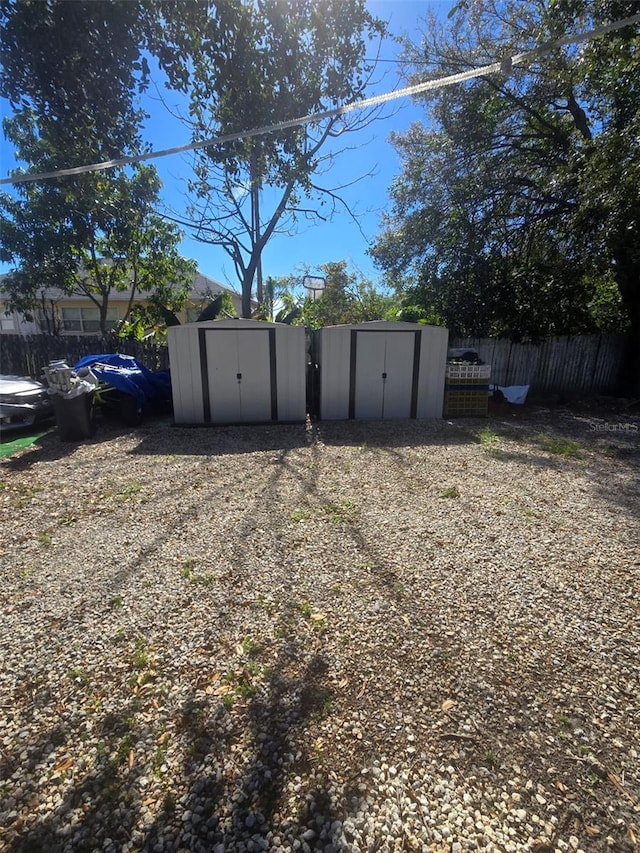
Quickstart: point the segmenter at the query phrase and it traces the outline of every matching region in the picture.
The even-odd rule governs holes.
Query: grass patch
[[[255,657],[258,653],[260,648],[259,643],[249,636],[248,636],[243,639],[241,645],[243,654],[247,657]]]
[[[474,440],[481,445],[481,446],[488,454],[494,458],[499,459],[503,458],[503,451],[498,447],[500,440],[500,435],[489,427],[484,427],[473,434]]]
[[[485,767],[492,770],[497,768],[499,764],[498,756],[495,750],[488,748],[484,753],[482,757],[482,762]]]
[[[291,514],[290,519],[292,522],[297,523],[311,518],[311,512],[306,509],[298,508]]]
[[[137,669],[146,669],[149,664],[149,653],[143,641],[139,640],[136,645],[132,659],[132,665]]]
[[[214,584],[216,579],[214,574],[210,572],[200,575],[191,574],[189,577],[190,582],[193,584],[197,584],[206,587],[210,587]]]
[[[120,496],[123,498],[130,498],[140,493],[142,486],[138,483],[134,481],[126,484],[122,490],[121,489]]]
[[[81,668],[73,668],[68,671],[68,676],[77,683],[82,684],[87,684],[89,681],[89,675],[87,671]]]
[[[360,510],[352,499],[346,499],[342,501],[328,504],[322,507],[322,511],[329,519],[332,523],[354,523],[360,517]]]
[[[572,439],[561,437],[541,436],[539,440],[540,446],[547,452],[567,458],[580,458],[583,454],[583,449],[578,442]]]
[[[445,489],[441,492],[441,497],[446,498],[460,498],[460,489],[456,486],[452,486]]]
[[[476,440],[483,448],[488,450],[494,448],[499,441],[499,436],[495,431],[488,427],[483,427],[483,428],[475,432],[474,436]]]

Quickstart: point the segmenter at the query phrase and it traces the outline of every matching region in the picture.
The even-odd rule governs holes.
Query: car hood
[[[20,395],[32,393],[41,393],[47,389],[43,384],[30,379],[23,377],[7,375],[0,375],[0,396],[15,395]]]

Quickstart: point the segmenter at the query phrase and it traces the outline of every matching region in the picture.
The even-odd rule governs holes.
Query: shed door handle
[[[242,378],[242,373],[237,373],[237,378],[238,382],[240,382]]]
[[[385,372],[382,373],[382,378],[386,380],[387,376],[387,373]]]

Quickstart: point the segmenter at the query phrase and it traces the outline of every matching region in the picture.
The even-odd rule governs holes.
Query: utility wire
[[[531,50],[504,57],[498,62],[445,77],[435,79],[328,110],[275,124],[210,138],[205,140],[139,155],[129,156],[92,164],[42,173],[18,175],[0,180],[0,185],[26,183],[99,171],[224,144],[228,142],[280,131],[341,116],[356,110],[377,106],[399,98],[412,96],[490,74],[499,73],[510,73],[513,66],[529,63],[565,45],[577,44],[636,23],[640,23],[640,13],[627,18],[601,25],[585,33],[566,36],[560,39],[544,43]]]

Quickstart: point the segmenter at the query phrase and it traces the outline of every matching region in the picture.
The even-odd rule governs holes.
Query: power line
[[[21,175],[0,179],[0,185],[27,183],[109,169],[223,144],[236,140],[250,138],[268,133],[275,133],[295,127],[338,117],[354,111],[380,105],[399,98],[412,96],[490,74],[509,72],[513,66],[528,63],[560,47],[571,44],[577,44],[636,23],[640,23],[640,13],[627,18],[601,25],[587,32],[544,43],[532,50],[505,57],[501,61],[445,77],[431,80],[332,109],[275,124],[210,138],[205,140],[143,154],[113,159],[97,163],[42,173]]]

